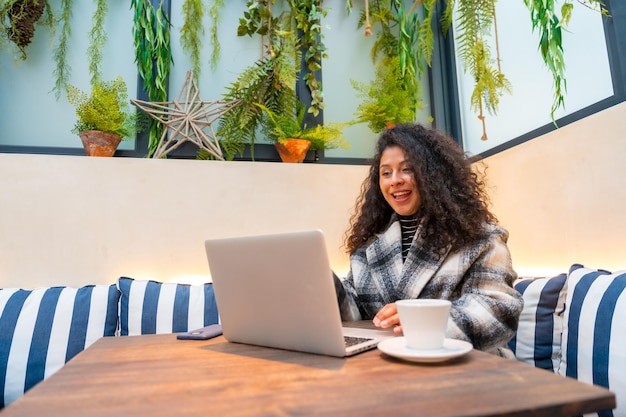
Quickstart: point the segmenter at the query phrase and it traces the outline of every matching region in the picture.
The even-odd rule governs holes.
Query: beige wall
[[[82,285],[88,283],[113,283],[121,275],[140,278],[194,282],[207,280],[209,275],[203,243],[206,238],[319,228],[325,232],[332,266],[341,274],[348,270],[347,256],[340,247],[354,201],[367,170],[366,166],[165,160],[36,155],[0,154],[0,287],[32,287],[50,285]]]
[[[572,263],[581,263],[589,267],[626,270],[626,102],[616,106],[486,159],[488,180],[495,213],[510,233],[509,246],[513,256],[514,265],[520,274],[540,274],[566,272]]]
[[[339,274],[348,271],[348,261],[341,244],[351,210],[367,170],[365,166],[163,160],[37,155],[0,154],[0,287],[32,287],[48,285],[82,285],[88,283],[112,283],[121,275],[170,281],[197,282],[209,279],[203,244],[205,238],[320,228],[325,232],[332,266]],[[541,275],[566,271],[573,262],[609,269],[626,269],[626,188],[623,183],[626,176],[626,104],[622,104],[486,159],[488,180],[494,210],[501,222],[510,232],[509,244],[516,269],[523,275]]]

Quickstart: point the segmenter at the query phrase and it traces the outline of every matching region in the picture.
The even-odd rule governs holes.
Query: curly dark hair
[[[432,251],[440,253],[450,246],[454,250],[474,241],[482,235],[485,222],[497,223],[497,219],[489,210],[488,205],[489,201],[482,178],[471,165],[459,145],[451,138],[437,130],[411,123],[397,125],[382,132],[376,146],[376,153],[372,161],[368,176],[363,183],[350,222],[350,226],[345,236],[345,247],[350,255],[359,248],[366,245],[378,234],[385,230],[394,212],[385,199],[379,187],[379,166],[384,149],[395,146],[401,147],[412,169],[421,199],[418,215],[421,220],[421,237],[430,244]]]

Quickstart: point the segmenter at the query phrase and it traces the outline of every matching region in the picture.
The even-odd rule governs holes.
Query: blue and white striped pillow
[[[568,292],[566,300],[565,326],[563,332],[562,359],[558,370],[559,374],[575,378],[581,381],[606,387],[615,393],[618,407],[611,412],[597,414],[601,416],[626,416],[626,271],[611,273],[607,271],[586,268],[581,265],[573,265],[568,276]]]
[[[558,368],[561,356],[561,336],[563,324],[563,316],[567,288],[566,284],[567,274],[563,273],[557,276],[549,278],[521,279],[515,282],[515,287],[523,296],[524,304],[516,334],[509,344],[517,359],[534,366],[556,372]]]
[[[172,283],[165,283],[149,280],[136,280],[126,277],[121,277],[118,281],[118,288],[121,293],[120,304],[120,332],[122,336],[131,335],[172,333],[188,331],[218,323],[218,313],[213,291],[212,284],[193,285]]]
[[[67,362],[102,336],[114,336],[117,329],[117,311],[119,294],[115,285],[91,286],[78,288],[60,287],[41,288],[32,290],[16,289],[0,289],[0,394],[0,408],[11,403],[36,384],[56,372]]]

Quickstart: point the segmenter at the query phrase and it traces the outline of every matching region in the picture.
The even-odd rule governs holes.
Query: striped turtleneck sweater
[[[398,216],[400,221],[402,241],[402,253],[403,261],[405,260],[414,237],[419,223],[418,219],[417,214],[407,216]]]

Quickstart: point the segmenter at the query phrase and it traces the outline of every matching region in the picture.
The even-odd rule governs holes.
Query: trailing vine
[[[104,29],[104,20],[108,12],[108,0],[97,0],[96,5],[96,10],[92,18],[92,28],[89,34],[89,45],[88,52],[89,70],[91,77],[91,84],[94,85],[100,81],[101,81],[101,74],[102,52],[107,39],[106,33]]]
[[[327,57],[327,49],[323,41],[324,37],[322,31],[321,19],[327,15],[327,11],[323,7],[323,0],[300,1],[296,0],[289,0],[289,2],[295,23],[296,30],[298,31],[301,47],[304,52],[304,58],[307,70],[304,75],[305,82],[311,94],[311,102],[308,111],[317,117],[320,110],[324,108],[322,86],[316,75],[321,70],[322,59]]]
[[[134,10],[134,21],[133,30],[135,50],[135,61],[137,65],[139,74],[143,81],[149,100],[155,102],[164,102],[167,98],[167,82],[170,72],[170,66],[172,59],[170,40],[170,23],[164,10],[164,5],[162,0],[156,11],[149,0],[131,0],[131,6]],[[162,124],[152,120],[149,133],[148,158],[155,152],[164,128]]]
[[[70,24],[72,13],[72,0],[62,0],[62,9],[60,18],[60,22],[62,22],[60,39],[58,45],[54,48],[53,58],[55,62],[55,69],[53,73],[55,77],[55,85],[54,90],[56,99],[58,100],[63,92],[64,92],[69,81],[71,70],[67,62],[67,53],[68,43],[71,36],[71,28]]]
[[[371,59],[376,65],[376,76],[370,85],[351,81],[353,88],[357,90],[363,101],[359,106],[356,114],[361,122],[368,122],[369,127],[375,132],[380,132],[387,123],[400,123],[414,120],[418,109],[424,108],[425,104],[420,100],[421,90],[419,79],[424,70],[424,62],[430,62],[431,51],[422,47],[421,37],[433,35],[423,28],[430,27],[429,5],[437,0],[423,0],[425,23],[420,22],[418,11],[415,6],[406,11],[402,0],[366,0],[366,6],[360,16],[359,27],[365,27],[365,33],[368,37],[376,26],[376,39],[370,53]]]
[[[30,44],[35,33],[35,26],[46,12],[45,24],[50,27],[53,32],[55,28],[55,20],[47,0],[9,0],[2,3],[0,10],[0,26],[5,33],[9,41],[13,42],[17,46],[21,53],[21,59],[26,60],[27,56],[26,49]]]
[[[180,29],[180,40],[182,48],[190,56],[194,78],[198,81],[201,71],[201,65],[200,52],[202,44],[201,36],[204,35],[204,29],[202,22],[205,13],[205,9],[202,0],[184,0],[182,7],[184,22]]]
[[[459,31],[457,52],[463,63],[465,71],[469,72],[473,78],[475,83],[470,99],[470,105],[473,110],[478,112],[478,118],[483,126],[482,141],[487,139],[483,108],[492,114],[496,114],[501,95],[505,92],[511,92],[511,84],[501,71],[494,67],[490,49],[485,39],[490,35],[494,18],[496,0],[489,0],[481,2],[458,1],[459,13],[457,24]]]
[[[182,13],[184,22],[180,29],[180,40],[182,49],[188,54],[191,60],[194,77],[197,83],[199,82],[199,77],[201,73],[201,63],[200,52],[202,48],[202,37],[205,33],[203,23],[203,19],[207,10],[202,0],[185,0],[182,6]],[[224,0],[214,0],[208,10],[209,16],[212,22],[210,29],[210,40],[212,49],[209,61],[209,64],[212,69],[216,69],[221,53],[221,48],[218,35],[220,18],[219,11],[224,5]]]
[[[566,1],[561,8],[561,20],[555,9],[555,4],[554,0],[523,0],[530,12],[533,30],[538,31],[540,36],[539,47],[544,63],[552,75],[553,80],[554,98],[551,110],[551,117],[554,122],[554,112],[560,107],[564,107],[564,95],[566,90],[565,67],[565,62],[562,44],[562,28],[569,23],[574,5],[571,1]],[[608,15],[608,11],[604,6],[603,2],[599,0],[579,0],[579,3],[593,9],[598,10],[604,15]]]
[[[210,30],[210,35],[212,50],[210,60],[210,65],[212,69],[216,69],[221,55],[221,47],[219,39],[219,29],[220,17],[219,13],[220,9],[224,6],[224,0],[214,0],[209,10],[209,15],[211,19],[212,23]]]

